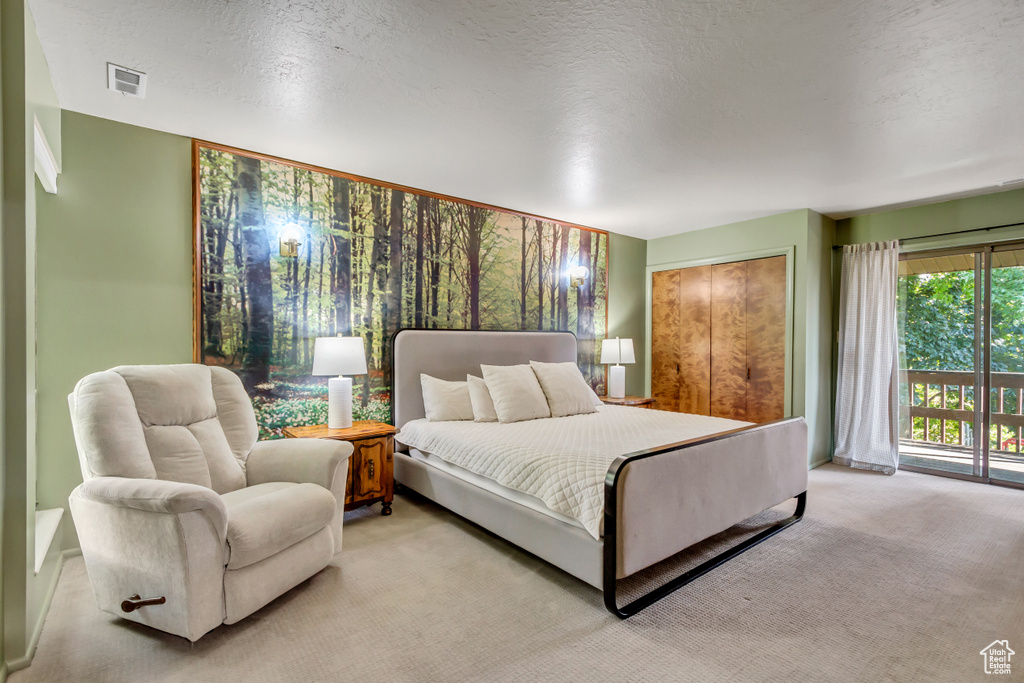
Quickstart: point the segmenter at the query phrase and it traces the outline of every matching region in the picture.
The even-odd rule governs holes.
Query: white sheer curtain
[[[898,241],[844,246],[843,253],[840,308],[838,379],[836,406],[834,462],[852,467],[894,474],[898,466],[898,342],[896,316],[898,271]]]

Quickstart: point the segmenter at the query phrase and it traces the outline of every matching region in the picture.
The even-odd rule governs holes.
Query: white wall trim
[[[11,673],[26,668],[32,663],[39,641],[63,568],[64,563],[68,558],[81,554],[80,548],[61,551],[58,557],[58,565],[45,594],[37,622],[34,626],[25,655],[19,658],[6,662],[6,672]],[[0,677],[0,681],[5,680]]]
[[[45,191],[52,194],[57,194],[57,179],[59,172],[57,161],[47,141],[38,119],[34,116],[34,145],[35,171]]]
[[[784,404],[787,417],[793,415],[794,363],[793,359],[796,258],[796,244],[752,251],[734,253],[647,266],[645,278],[645,327],[646,331],[645,354],[647,369],[645,380],[645,395],[650,396],[652,387],[653,277],[654,272],[707,265],[713,265],[785,255],[787,259],[786,278],[786,303],[785,375]]]
[[[37,510],[35,514],[35,557],[34,574],[38,575],[44,563],[51,544],[54,540],[57,532],[60,528],[64,508],[55,508],[44,510]]]

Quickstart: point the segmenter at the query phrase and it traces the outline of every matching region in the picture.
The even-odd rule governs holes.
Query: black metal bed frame
[[[792,418],[751,426],[621,456],[612,463],[605,479],[604,535],[603,556],[603,591],[604,603],[609,612],[622,619],[632,616],[801,520],[805,512],[807,495],[806,490],[796,496],[797,503],[794,515],[781,521],[715,556],[697,566],[649,591],[620,608],[617,603],[617,539],[618,484],[621,472],[627,464],[651,457],[719,440],[740,432],[749,432],[792,420]]]

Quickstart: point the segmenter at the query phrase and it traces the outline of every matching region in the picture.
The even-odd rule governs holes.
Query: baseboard
[[[813,460],[810,464],[809,469],[812,470],[825,464],[831,463],[831,456],[824,456]]]
[[[1,670],[0,683],[6,680],[7,673],[12,673],[28,667],[34,657],[45,621],[48,614],[63,567],[64,562],[70,557],[81,555],[81,548],[76,548],[62,551],[59,556],[58,565],[45,595],[39,617],[33,629],[25,656],[5,662]]]

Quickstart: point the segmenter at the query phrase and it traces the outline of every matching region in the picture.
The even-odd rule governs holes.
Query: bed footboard
[[[802,418],[790,418],[621,456],[609,467],[605,483],[603,586],[606,609],[623,619],[634,614],[800,520],[805,510],[807,481],[807,428]],[[633,574],[795,496],[798,504],[794,515],[621,607],[616,604],[616,580]]]

